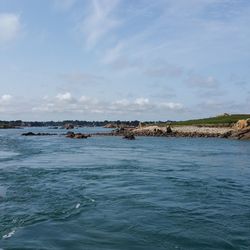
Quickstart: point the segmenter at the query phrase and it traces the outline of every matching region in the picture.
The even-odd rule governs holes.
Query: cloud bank
[[[69,91],[64,93],[59,93],[53,97],[46,96],[43,98],[21,102],[19,98],[15,98],[7,94],[0,96],[0,111],[1,115],[10,113],[12,114],[23,113],[21,114],[30,113],[38,115],[50,114],[55,115],[72,113],[76,117],[80,114],[99,114],[104,115],[107,117],[116,117],[116,119],[123,116],[136,115],[134,116],[146,115],[150,113],[160,112],[166,114],[169,112],[180,112],[185,108],[181,103],[169,102],[158,102],[150,101],[148,98],[140,97],[133,99],[123,99],[111,101],[101,100],[93,97],[85,96],[75,97]]]

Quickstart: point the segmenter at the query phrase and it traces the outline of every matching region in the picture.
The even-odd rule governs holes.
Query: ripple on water
[[[250,196],[250,187],[249,183],[250,173],[249,163],[250,157],[250,146],[237,141],[228,141],[211,139],[159,138],[140,138],[132,142],[125,141],[118,137],[94,137],[81,141],[68,140],[61,136],[37,138],[15,137],[0,141],[0,249],[88,249],[92,250],[101,249],[105,250],[122,249],[201,249],[205,250],[218,249],[249,249],[249,240],[250,216],[249,212]]]
[[[20,155],[20,153],[8,151],[0,151],[0,162],[2,160],[9,159],[16,156]]]
[[[6,196],[7,188],[3,186],[0,186],[0,199],[3,198],[7,197]]]

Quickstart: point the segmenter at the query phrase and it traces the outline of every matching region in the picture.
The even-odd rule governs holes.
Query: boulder
[[[244,120],[240,120],[235,124],[235,128],[239,130],[246,128],[250,126],[250,119],[246,119]]]

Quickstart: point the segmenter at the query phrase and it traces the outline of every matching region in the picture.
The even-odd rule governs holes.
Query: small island
[[[73,121],[51,122],[24,122],[20,121],[12,122],[0,122],[0,128],[12,128],[35,127],[48,127],[51,129],[59,129],[68,130],[68,133],[59,133],[60,134],[72,139],[85,139],[92,136],[122,136],[124,139],[133,140],[138,136],[174,137],[199,137],[208,138],[212,137],[237,139],[244,140],[250,140],[250,115],[246,114],[234,114],[230,115],[225,113],[225,114],[214,117],[193,120],[181,121],[167,121],[151,122],[129,121],[102,121],[104,122],[96,121]],[[103,132],[99,132],[87,134],[72,132],[71,130],[83,127],[97,127],[100,126],[111,130]],[[28,132],[21,134],[24,136],[40,136],[59,135],[56,133],[39,133]]]

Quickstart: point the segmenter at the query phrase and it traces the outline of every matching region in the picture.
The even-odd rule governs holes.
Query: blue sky
[[[245,0],[85,0],[0,0],[0,119],[47,120],[79,119],[86,120],[122,119],[157,120],[176,120],[217,115],[225,112],[232,113],[250,113],[250,1]]]

